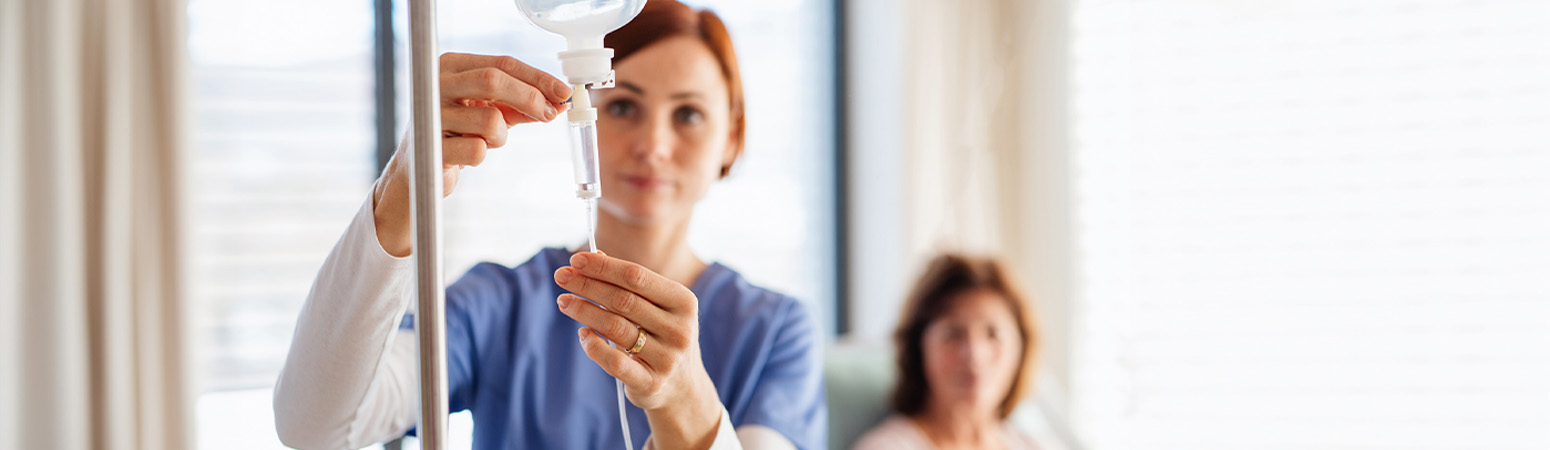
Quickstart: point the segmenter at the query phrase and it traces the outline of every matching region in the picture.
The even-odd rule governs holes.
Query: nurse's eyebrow
[[[618,82],[616,86],[633,92],[638,95],[644,95],[644,90],[638,86],[628,82]],[[702,93],[691,91],[685,91],[683,92],[676,93],[670,96],[671,99],[691,98],[698,97],[703,97]]]

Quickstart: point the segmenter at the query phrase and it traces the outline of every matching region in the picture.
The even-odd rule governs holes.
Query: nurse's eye
[[[673,115],[676,122],[688,125],[698,125],[704,121],[704,114],[699,110],[694,107],[681,107],[674,111]]]
[[[608,103],[605,107],[605,112],[611,116],[625,118],[633,117],[637,111],[637,106],[633,101],[627,100],[615,100]]]

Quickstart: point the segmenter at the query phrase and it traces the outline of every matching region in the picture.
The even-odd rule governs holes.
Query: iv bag
[[[602,37],[608,33],[617,29],[633,19],[644,7],[645,0],[516,0],[516,4],[529,20],[539,27],[556,34],[566,37],[570,50],[602,47]]]

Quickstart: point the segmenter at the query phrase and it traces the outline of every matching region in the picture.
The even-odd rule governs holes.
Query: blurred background
[[[690,236],[695,252],[809,304],[832,355],[885,354],[906,291],[926,259],[944,250],[999,255],[1009,260],[1037,302],[1043,345],[1036,392],[1017,422],[1072,449],[1550,449],[1550,3],[1539,0],[965,0],[792,0],[767,2],[685,1],[715,10],[728,24],[742,64],[749,124],[745,159],[701,202]],[[324,258],[361,204],[408,122],[406,3],[402,0],[146,0],[142,2],[5,0],[0,13],[0,384],[0,448],[277,449],[269,397],[301,305]],[[584,239],[581,208],[572,195],[563,123],[515,127],[509,144],[469,171],[444,206],[448,281],[481,260],[517,265],[541,247],[574,245]],[[564,41],[529,24],[508,0],[438,0],[441,50],[508,55],[555,74]],[[456,415],[451,446],[466,449],[469,419]],[[831,415],[867,407],[833,403]]]

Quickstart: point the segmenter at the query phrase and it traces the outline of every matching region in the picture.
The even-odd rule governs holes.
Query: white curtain
[[[998,209],[1017,197],[1013,178],[1004,173],[1017,163],[1026,147],[1016,127],[1022,112],[1016,99],[1024,87],[1020,81],[1021,41],[1014,26],[1016,2],[1008,0],[976,0],[948,2],[924,0],[912,2],[908,46],[912,58],[905,75],[908,93],[905,121],[908,189],[911,217],[904,221],[911,246],[926,253],[939,248],[972,251],[994,251],[1013,237]]]
[[[183,0],[8,0],[0,5],[0,399],[0,448],[95,449],[184,449],[192,443],[188,331],[183,274],[180,174],[185,141],[186,5]]]
[[[1039,304],[1046,341],[1043,357],[1058,372],[1066,366],[1064,343],[1068,273],[1065,268],[1069,213],[1065,205],[1066,165],[1064,147],[1065,61],[1063,1],[971,0],[961,2],[911,1],[904,34],[910,54],[905,59],[905,100],[903,122],[905,161],[904,244],[918,259],[944,250],[1003,255],[1020,273]]]

